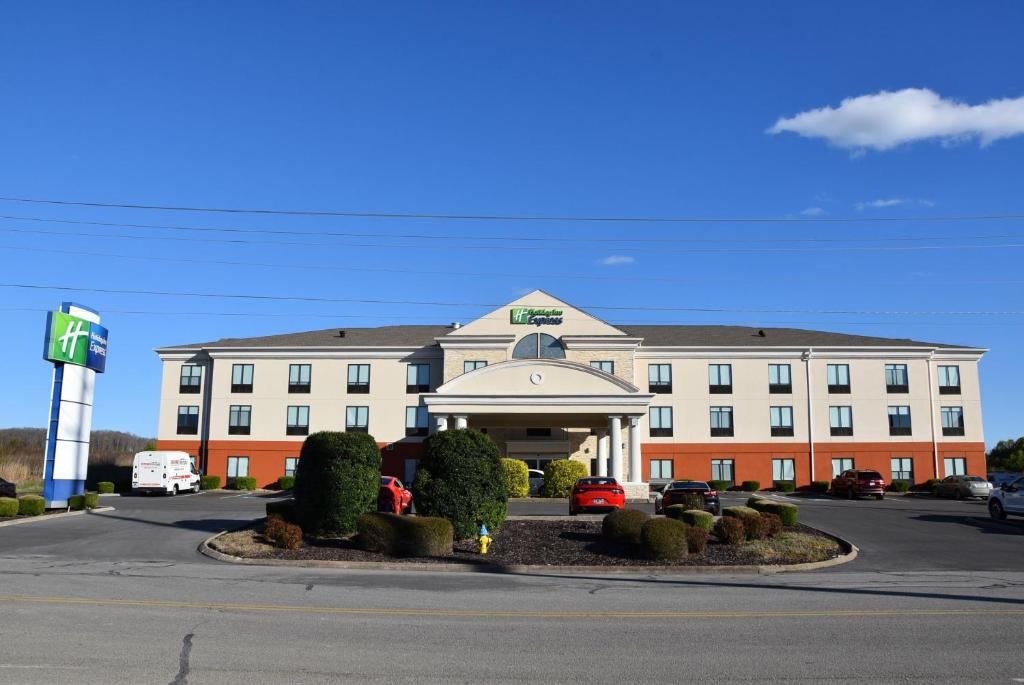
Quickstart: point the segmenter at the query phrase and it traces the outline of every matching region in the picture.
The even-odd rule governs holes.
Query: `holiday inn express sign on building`
[[[49,361],[67,363],[88,368],[100,373],[105,369],[108,333],[106,328],[100,325],[61,311],[52,311],[48,313],[47,330],[45,341],[44,358]]]
[[[521,307],[515,307],[510,310],[510,324],[533,325],[559,325],[563,323],[563,310],[559,309],[527,308]]]

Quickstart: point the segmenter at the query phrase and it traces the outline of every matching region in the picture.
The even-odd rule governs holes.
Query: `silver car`
[[[953,497],[960,499],[975,497],[987,499],[992,491],[992,484],[980,477],[967,475],[954,475],[943,479],[936,488],[936,497]]]

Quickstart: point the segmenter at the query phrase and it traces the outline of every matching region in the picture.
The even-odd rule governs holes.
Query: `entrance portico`
[[[590,464],[588,443],[594,442],[596,461],[594,472],[598,475],[610,475],[626,486],[628,497],[646,499],[648,488],[643,479],[640,455],[640,417],[645,414],[653,395],[641,393],[637,387],[620,378],[581,363],[557,359],[515,359],[479,368],[459,376],[423,397],[435,430],[459,429],[471,426],[488,431],[509,457],[543,450],[554,458],[573,458]],[[548,429],[560,431],[557,441],[543,432]],[[628,465],[624,458],[624,446],[628,446]]]

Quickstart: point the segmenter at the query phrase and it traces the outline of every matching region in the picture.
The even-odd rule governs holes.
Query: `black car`
[[[695,505],[694,495],[701,497],[703,502],[703,509],[715,515],[719,515],[721,511],[721,506],[718,492],[710,487],[708,483],[699,481],[674,481],[665,486],[661,497],[655,501],[655,513],[664,513],[666,507],[678,504],[686,504]]]
[[[0,497],[9,497],[13,498],[16,497],[16,488],[15,484],[0,477]]]

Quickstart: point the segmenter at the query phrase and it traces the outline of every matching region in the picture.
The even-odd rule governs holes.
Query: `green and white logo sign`
[[[560,325],[563,321],[563,310],[557,309],[515,308],[511,308],[510,315],[510,323],[518,325]]]
[[[53,311],[48,314],[47,332],[45,341],[44,358],[50,361],[84,366],[101,373],[105,368],[108,332],[105,327],[60,311]]]

